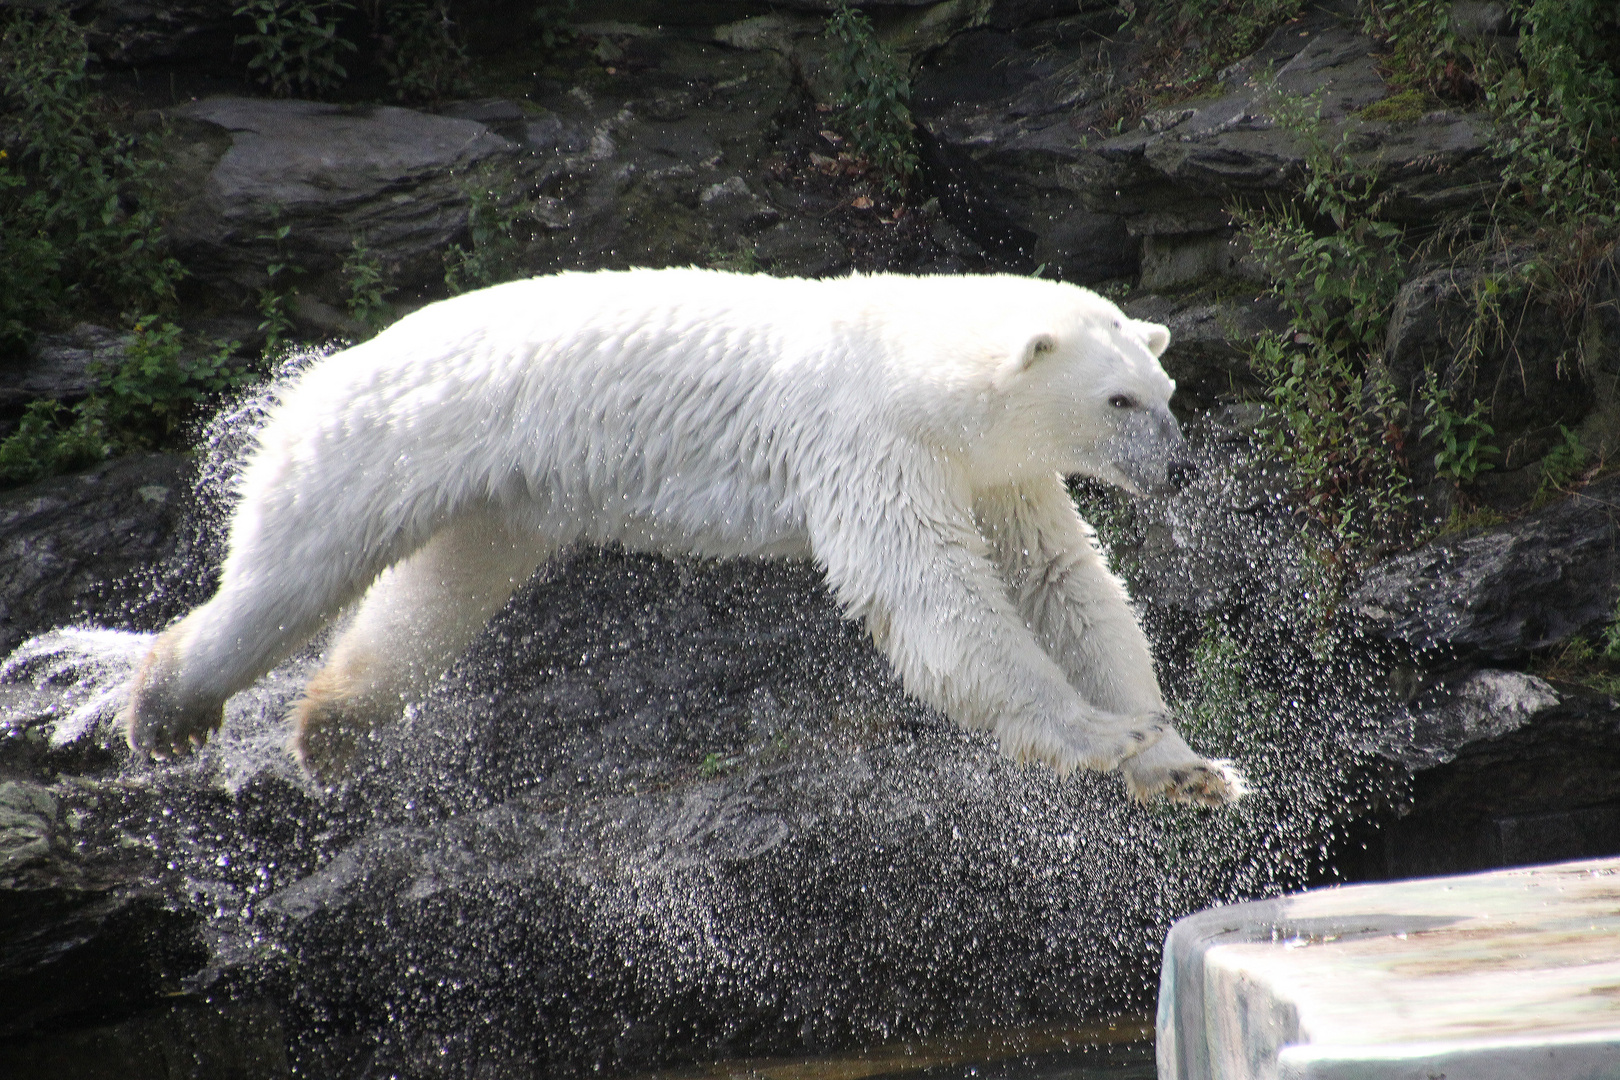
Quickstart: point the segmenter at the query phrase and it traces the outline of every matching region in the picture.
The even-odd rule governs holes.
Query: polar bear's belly
[[[646,482],[632,465],[614,473],[615,483],[580,483],[578,475],[565,476],[555,472],[526,486],[538,529],[561,543],[620,544],[630,550],[675,556],[809,558],[812,553],[805,518],[796,498],[770,484],[733,472],[702,478],[679,473]]]

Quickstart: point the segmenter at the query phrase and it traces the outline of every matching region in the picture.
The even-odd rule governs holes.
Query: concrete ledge
[[[1177,921],[1166,939],[1157,1024],[1159,1080],[1518,1080],[1620,1080],[1620,859],[1610,858],[1472,875],[1324,889],[1289,897],[1214,908]]]

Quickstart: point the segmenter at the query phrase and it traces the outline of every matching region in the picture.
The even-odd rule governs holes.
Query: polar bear
[[[910,692],[968,728],[991,730],[1006,754],[1069,769],[1121,770],[1132,794],[1219,805],[1242,794],[1241,778],[1225,763],[1199,757],[1170,726],[1144,633],[1065,489],[1065,475],[1097,477],[1133,491],[1162,483],[1183,442],[1167,403],[1175,386],[1158,362],[1170,335],[1081,287],[1028,278],[867,276],[807,281],[677,269],[559,274],[495,286],[424,307],[372,339],[313,364],[288,388],[263,425],[242,477],[217,594],[161,634],[134,677],[122,719],[132,748],[162,757],[191,751],[220,725],[224,703],[349,608],[348,621],[293,710],[293,751],[319,779],[339,779],[364,734],[422,695],[536,568],[577,542],[697,556],[776,556],[814,559],[849,617],[860,617]]]

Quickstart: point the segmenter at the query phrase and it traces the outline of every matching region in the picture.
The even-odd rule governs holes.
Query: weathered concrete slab
[[[1175,922],[1167,938],[1158,1013],[1159,1080],[1422,1080],[1443,1075],[1447,1080],[1591,1080],[1620,1077],[1620,859],[1610,858],[1472,875],[1325,889],[1289,897],[1210,909]]]

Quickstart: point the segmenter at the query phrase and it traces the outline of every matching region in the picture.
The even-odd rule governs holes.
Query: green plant
[[[118,362],[90,369],[96,387],[86,399],[70,408],[54,401],[36,401],[27,407],[17,430],[0,443],[0,485],[13,485],[82,467],[121,451],[169,445],[200,406],[224,392],[244,386],[255,376],[251,369],[233,361],[237,342],[212,342],[188,353],[179,327],[150,315],[135,319]]]
[[[0,488],[29,483],[47,476],[84,467],[108,455],[110,448],[100,432],[99,424],[88,423],[56,401],[34,401],[27,406],[16,430],[0,442]]]
[[[1428,422],[1421,431],[1424,438],[1434,435],[1438,448],[1434,458],[1437,474],[1449,478],[1457,485],[1469,484],[1481,472],[1494,468],[1489,458],[1499,456],[1500,451],[1486,440],[1496,432],[1481,418],[1485,407],[1476,400],[1471,410],[1464,414],[1453,405],[1451,389],[1439,385],[1437,374],[1431,369],[1426,372],[1425,382],[1420,392]]]
[[[1367,33],[1381,44],[1386,52],[1384,67],[1392,84],[1403,93],[1425,95],[1438,91],[1453,96],[1470,96],[1474,86],[1472,61],[1460,52],[1452,20],[1452,0],[1368,0],[1364,10],[1364,27]]]
[[[1299,205],[1279,201],[1236,210],[1251,247],[1269,274],[1293,324],[1288,336],[1263,338],[1250,349],[1250,364],[1267,388],[1272,447],[1288,463],[1298,505],[1320,531],[1316,554],[1329,565],[1351,569],[1401,531],[1412,503],[1403,455],[1405,437],[1395,389],[1374,359],[1404,270],[1399,251],[1400,228],[1380,218],[1381,200],[1372,171],[1352,161],[1345,138],[1329,143],[1317,103],[1287,98],[1277,101],[1272,111],[1280,124],[1297,134],[1305,151],[1306,180]]]
[[[349,74],[339,59],[342,53],[357,51],[354,43],[340,34],[342,18],[353,11],[353,5],[343,0],[248,0],[234,9],[235,16],[248,18],[254,30],[236,37],[236,44],[252,46],[253,53],[247,64],[255,79],[280,98],[300,94],[319,97],[339,89]]]
[[[366,245],[363,237],[357,237],[352,241],[351,252],[343,264],[343,273],[346,283],[348,313],[375,335],[393,319],[393,308],[386,298],[395,289],[388,285],[382,263]]]
[[[1607,661],[1614,663],[1620,663],[1620,599],[1617,603],[1609,623],[1605,628],[1601,638],[1600,655]]]
[[[1573,259],[1591,264],[1593,250],[1605,248],[1620,228],[1620,67],[1620,9],[1605,0],[1517,0],[1513,7],[1520,23],[1520,62],[1495,57],[1489,67],[1486,98],[1499,132],[1498,158],[1502,165],[1502,188],[1492,212],[1503,219],[1517,217],[1548,232],[1541,245],[1553,265],[1551,277],[1569,276],[1559,265]]]
[[[532,9],[530,18],[537,31],[540,43],[545,50],[554,50],[572,40],[575,36],[572,20],[578,0],[543,0]]]
[[[1417,120],[1440,104],[1439,100],[1424,90],[1405,90],[1365,106],[1356,114],[1362,119],[1372,121],[1409,122]]]
[[[1303,0],[1120,0],[1119,7],[1127,22],[1158,56],[1147,66],[1156,73],[1157,83],[1152,89],[1159,95],[1171,90],[1171,96],[1180,96],[1213,80],[1228,64],[1252,52],[1273,29],[1297,15],[1305,5]]]
[[[467,74],[470,62],[458,27],[450,15],[448,0],[398,0],[380,6],[380,62],[389,76],[389,84],[399,100],[435,102],[470,90]]]
[[[1507,519],[1502,513],[1489,506],[1468,508],[1459,501],[1451,506],[1447,519],[1438,530],[1437,535],[1462,533],[1494,527],[1505,523]]]
[[[506,280],[514,271],[513,263],[519,247],[516,226],[524,211],[521,204],[503,202],[491,185],[493,178],[486,176],[466,187],[468,202],[468,226],[470,247],[459,244],[452,245],[445,253],[445,283],[453,295]]]
[[[1532,672],[1551,681],[1571,683],[1605,695],[1620,696],[1620,643],[1620,623],[1611,622],[1603,631],[1597,643],[1583,635],[1572,636],[1531,665]],[[1620,610],[1615,615],[1620,619]]]
[[[871,166],[885,190],[902,195],[919,163],[917,144],[909,109],[910,81],[897,58],[879,40],[867,15],[842,3],[826,21],[827,34],[837,43],[830,58],[846,86],[837,104],[837,123],[849,139],[853,150]]]
[[[83,30],[70,19],[65,5],[49,4],[36,11],[11,9],[0,13],[0,348],[25,344],[38,323],[96,301],[141,308],[167,306],[184,270],[164,252],[153,184],[154,165],[139,158],[135,138],[114,131],[93,91]]]
[[[116,366],[91,370],[99,382],[98,395],[105,404],[105,418],[125,444],[159,445],[172,436],[199,404],[220,393],[242,387],[254,377],[250,369],[232,361],[238,342],[215,342],[193,356],[187,356],[179,326],[146,315],[136,320],[126,343],[123,358]]]
[[[266,356],[277,353],[296,325],[291,314],[295,301],[295,279],[303,273],[302,267],[290,261],[284,253],[285,240],[290,235],[291,225],[282,222],[269,233],[259,235],[256,239],[273,241],[277,254],[266,266],[267,283],[259,290],[258,307],[261,319],[257,329],[265,335],[264,351]]]
[[[1540,481],[1536,498],[1537,503],[1544,502],[1558,492],[1567,489],[1585,470],[1589,457],[1588,451],[1576,432],[1564,425],[1559,425],[1563,441],[1543,456],[1540,466]]]
[[[758,257],[756,245],[750,243],[731,250],[718,247],[711,248],[704,263],[710,268],[748,274],[759,273],[763,269]]]

